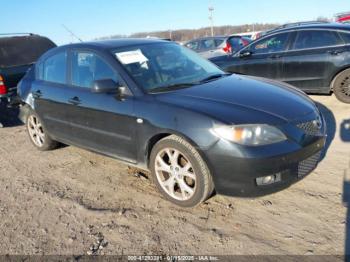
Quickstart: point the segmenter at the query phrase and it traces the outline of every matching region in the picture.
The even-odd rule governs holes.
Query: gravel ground
[[[223,254],[264,255],[291,254],[296,255],[313,254],[317,255],[328,254],[344,254],[346,211],[342,203],[343,180],[345,169],[349,168],[350,156],[350,142],[341,141],[347,136],[341,129],[343,120],[350,119],[350,106],[339,102],[332,96],[312,96],[321,107],[327,119],[329,130],[329,146],[327,154],[316,170],[302,181],[279,193],[255,199],[244,199],[216,196],[195,209],[182,209],[164,201],[147,178],[129,173],[127,166],[115,160],[73,147],[68,146],[49,152],[39,152],[31,144],[27,136],[24,126],[14,119],[14,111],[0,116],[5,125],[0,131],[1,142],[0,151],[0,254],[58,254],[62,255],[83,254],[167,254],[218,255]]]

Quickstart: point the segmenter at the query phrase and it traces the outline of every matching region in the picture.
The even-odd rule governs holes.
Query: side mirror
[[[117,91],[118,85],[114,80],[110,79],[105,79],[101,80],[97,80],[93,82],[93,86],[91,91],[94,93],[106,93],[113,92]]]
[[[239,57],[241,57],[242,58],[251,56],[253,53],[252,52],[247,50],[248,51],[243,51],[239,53]]]

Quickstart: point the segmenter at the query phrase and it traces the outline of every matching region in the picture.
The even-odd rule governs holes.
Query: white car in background
[[[252,41],[248,38],[243,36],[237,35],[232,35],[230,36],[225,36],[205,37],[192,40],[184,44],[184,46],[196,52],[204,58],[209,59],[218,56],[222,56],[222,55],[235,53],[248,44]]]
[[[261,37],[262,35],[262,31],[255,31],[253,32],[248,32],[233,34],[236,36],[240,36],[248,38],[252,40],[253,41]]]

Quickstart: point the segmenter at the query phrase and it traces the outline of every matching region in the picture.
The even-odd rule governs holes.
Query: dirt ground
[[[68,146],[49,152],[39,152],[31,144],[23,126],[10,115],[0,117],[7,126],[0,131],[0,254],[88,254],[86,253],[140,255],[144,254],[209,255],[236,254],[252,255],[267,254],[291,254],[295,255],[314,254],[344,254],[346,210],[342,203],[343,179],[345,170],[350,166],[350,142],[342,141],[343,133],[341,127],[343,121],[350,118],[350,106],[337,101],[334,96],[312,96],[319,104],[327,119],[329,132],[329,147],[325,157],[315,171],[303,180],[282,192],[256,199],[241,199],[216,196],[195,209],[182,209],[164,201],[148,179],[142,176],[128,174],[127,166],[115,160],[76,148]]]

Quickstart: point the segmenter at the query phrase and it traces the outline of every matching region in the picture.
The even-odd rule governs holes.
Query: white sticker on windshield
[[[123,64],[127,64],[138,63],[142,64],[148,61],[149,60],[145,57],[140,49],[137,50],[124,52],[117,53],[115,54],[120,62]]]

